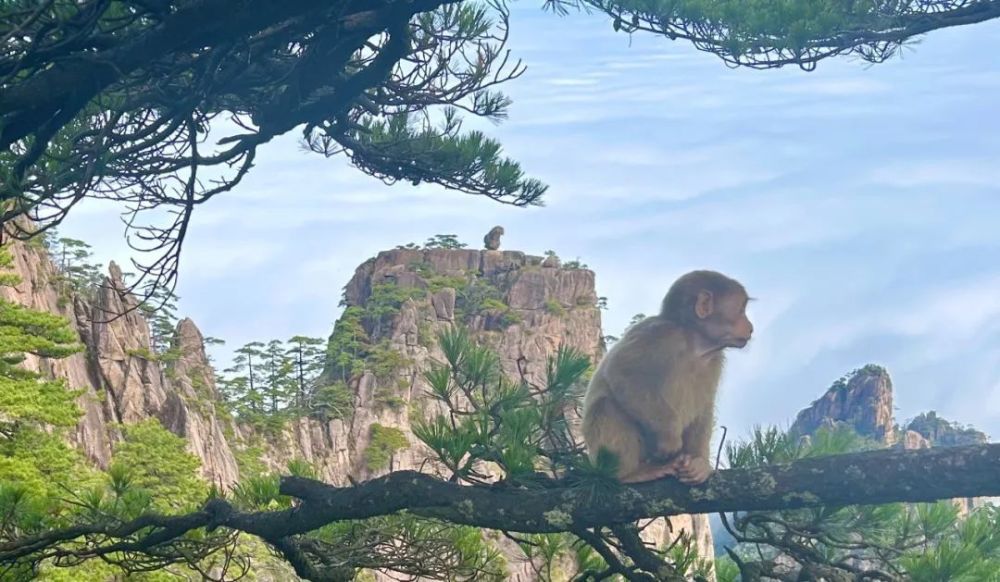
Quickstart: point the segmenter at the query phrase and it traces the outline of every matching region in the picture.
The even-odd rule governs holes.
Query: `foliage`
[[[256,417],[264,414],[265,409],[262,385],[264,381],[260,363],[263,354],[262,349],[265,345],[257,340],[247,344],[236,350],[230,367],[224,370],[220,383],[221,392],[231,408],[242,418]]]
[[[151,508],[168,511],[189,511],[203,501],[208,488],[195,474],[199,461],[184,451],[185,443],[155,423],[125,427],[125,441],[119,446],[108,473],[98,472],[66,442],[66,429],[75,425],[81,413],[74,400],[82,392],[69,390],[62,380],[49,380],[16,365],[29,353],[53,359],[63,358],[81,349],[66,319],[46,313],[38,312],[0,300],[0,419],[0,537],[0,544],[18,536],[30,535],[71,522],[85,522],[97,516],[128,520]],[[74,559],[63,560],[58,569],[50,558],[4,570],[3,579],[15,581],[37,579],[46,581],[111,579],[124,573],[114,562],[77,564]],[[10,253],[0,247],[0,265],[10,267]],[[163,579],[160,574],[147,574],[140,579],[152,582]],[[7,275],[3,280],[10,285],[17,280]]]
[[[635,524],[578,527],[561,508],[573,498],[593,509],[612,499],[622,510],[639,500],[610,478],[615,466],[605,457],[591,465],[571,429],[591,367],[588,359],[565,347],[548,361],[541,380],[530,374],[511,379],[502,371],[497,353],[472,341],[466,329],[456,326],[437,335],[443,359],[426,371],[431,397],[439,402],[432,415],[413,419],[413,435],[431,450],[429,462],[445,474],[446,481],[403,471],[350,487],[332,487],[316,482],[313,467],[293,458],[285,471],[302,477],[289,480],[264,471],[252,446],[239,454],[243,478],[227,502],[190,484],[198,465],[183,449],[183,442],[152,422],[126,428],[126,441],[117,451],[105,486],[85,488],[81,513],[64,517],[60,524],[85,524],[97,533],[69,542],[44,543],[28,553],[72,550],[76,567],[88,567],[90,558],[101,557],[131,567],[157,570],[169,565],[195,566],[257,556],[240,532],[252,531],[309,579],[348,579],[371,569],[436,579],[504,579],[505,563],[492,541],[494,532],[456,524],[476,519],[478,500],[506,492],[521,503],[553,494],[553,510],[540,513],[546,525],[562,529],[528,536],[503,532],[519,543],[545,579],[560,579],[563,567],[576,563],[580,579],[629,579],[699,577],[707,565],[694,554],[690,538],[682,536],[663,549],[645,545]],[[727,519],[739,543],[731,559],[736,568],[764,567],[778,555],[789,554],[816,573],[820,567],[848,567],[854,555],[886,563],[916,580],[976,578],[996,566],[993,513],[968,523],[957,521],[954,506],[948,503],[827,508],[741,513]],[[758,429],[750,443],[727,447],[730,464],[748,467],[838,453],[873,446],[845,429],[819,432],[808,439],[796,439],[773,429]],[[373,472],[388,468],[395,453],[411,445],[403,431],[374,423],[364,459]],[[13,511],[23,525],[7,533],[0,559],[18,569],[27,563],[4,548],[21,548],[24,535],[59,527],[26,508]],[[193,507],[204,497],[211,498],[202,509],[173,518],[146,509]],[[331,504],[344,504],[343,517],[321,517]],[[446,488],[417,502],[406,501],[426,488]],[[310,519],[300,534],[288,535],[285,525]],[[117,539],[137,549],[124,557],[115,549]],[[395,509],[368,511],[380,503],[399,504]],[[55,515],[43,500],[35,502],[46,516]],[[474,495],[456,503],[464,490]],[[720,573],[733,570],[720,561]],[[487,526],[503,525],[503,517]]]
[[[424,248],[431,249],[459,249],[467,247],[468,245],[457,240],[457,236],[453,234],[438,234],[428,239],[424,244]]]
[[[473,277],[463,285],[456,288],[455,312],[458,319],[464,322],[468,322],[475,316],[481,314],[484,310],[503,302],[500,289],[487,280],[480,277]]]
[[[115,448],[110,474],[128,474],[131,484],[148,491],[154,508],[160,511],[191,509],[204,500],[208,493],[208,487],[198,474],[200,463],[197,457],[187,451],[184,439],[168,431],[155,419],[148,419],[138,423],[121,427],[125,440]]]
[[[68,300],[71,294],[77,294],[85,296],[92,296],[94,292],[100,285],[104,278],[101,272],[101,267],[91,262],[93,255],[90,244],[80,240],[58,236],[54,231],[47,232],[49,236],[44,239],[49,256],[53,259],[59,274],[55,283],[62,301]]]
[[[501,370],[498,356],[492,350],[473,344],[464,328],[459,327],[439,333],[439,343],[447,362],[434,364],[425,374],[431,397],[443,403],[448,410],[462,411],[461,415],[441,415],[415,422],[413,434],[432,450],[441,464],[456,477],[476,482],[489,479],[484,471],[486,462],[495,463],[509,480],[533,474],[538,468],[554,471],[576,465],[579,460],[573,453],[582,450],[568,429],[565,415],[578,399],[582,390],[581,379],[589,367],[588,359],[569,349],[561,349],[549,367],[546,386],[539,387],[505,378]]]
[[[330,393],[323,394],[324,403],[314,402],[325,382],[321,377],[327,357],[323,339],[303,336],[294,336],[286,342],[274,339],[267,342],[253,341],[236,350],[231,366],[219,375],[218,382],[225,404],[240,420],[272,433],[280,431],[287,418],[322,410],[328,411],[330,405],[342,406],[340,400],[329,400]]]
[[[155,353],[162,355],[169,350],[174,340],[178,321],[176,314],[176,303],[180,298],[171,291],[165,288],[158,288],[153,290],[145,302],[141,303],[139,307],[150,326],[151,338],[151,344]]]
[[[692,42],[697,49],[713,53],[732,66],[767,68],[795,65],[807,70],[813,70],[819,61],[836,56],[849,55],[871,63],[880,63],[894,56],[911,38],[939,28],[985,21],[1000,16],[1000,8],[990,0],[972,1],[956,0],[952,1],[920,0],[898,3],[866,2],[771,0],[748,2],[737,0],[678,0],[643,2],[632,0],[549,0],[548,6],[562,12],[570,8],[594,9],[609,16],[615,30],[631,33],[641,31]]]
[[[63,381],[46,379],[19,366],[28,354],[48,358],[64,358],[82,349],[68,321],[60,316],[30,309],[0,298],[0,434],[10,438],[26,428],[46,425],[64,427],[73,426],[80,414],[74,401],[79,392],[69,390]],[[14,259],[6,248],[0,246],[0,269],[10,269]],[[15,273],[0,271],[0,286],[16,285],[19,280]]]
[[[322,385],[318,388],[312,401],[312,413],[323,420],[338,419],[344,419],[348,417],[353,409],[353,391],[342,381],[337,380],[331,384]]]
[[[578,259],[562,263],[562,268],[571,270],[582,269],[587,269],[589,268],[587,264],[583,263]]]
[[[251,443],[242,443],[238,446],[233,447],[234,456],[241,476],[248,477],[261,474],[265,472],[266,468],[262,460],[264,453],[259,436],[253,435]]]
[[[547,313],[560,317],[566,314],[566,309],[558,300],[554,299],[548,299],[545,303],[545,308]]]
[[[374,423],[370,428],[370,440],[365,452],[366,466],[372,471],[379,471],[388,467],[393,455],[399,451],[409,447],[409,442],[404,433],[399,429]]]
[[[294,364],[287,354],[282,342],[278,340],[270,340],[261,355],[263,368],[265,373],[263,392],[268,408],[267,412],[271,415],[275,415],[293,404],[296,388],[293,374]]]
[[[481,304],[480,308],[481,312],[490,316],[498,319],[500,326],[505,328],[523,322],[523,316],[501,300],[491,297],[487,297]]]
[[[368,334],[363,325],[364,309],[357,306],[348,306],[334,325],[334,329],[328,341],[326,353],[330,377],[341,381],[346,382],[362,372],[364,368],[364,358],[369,340]]]
[[[860,376],[887,375],[887,373],[883,367],[873,364],[868,364],[860,368],[855,369],[834,381],[828,390],[837,391],[842,391],[847,389],[851,381]]]
[[[376,388],[376,399],[385,404],[392,404],[396,399],[396,392],[401,383],[406,380],[396,378],[402,369],[412,363],[402,352],[387,340],[382,340],[371,349],[366,361],[366,366],[375,377],[378,384]]]
[[[425,297],[425,291],[419,288],[398,286],[394,283],[379,283],[372,286],[371,294],[365,302],[362,314],[362,321],[372,338],[377,338],[382,334],[393,317],[398,314],[402,306],[407,300]]]
[[[323,544],[323,555],[346,565],[346,578],[358,573],[354,580],[369,580],[362,573],[366,570],[388,570],[408,577],[421,576],[427,579],[498,582],[508,579],[507,565],[502,553],[475,528],[451,524],[406,513],[362,521],[344,521],[328,525],[316,531],[314,538]]]
[[[293,379],[295,394],[295,405],[300,409],[306,409],[311,407],[315,383],[323,369],[325,361],[324,341],[322,339],[296,335],[288,340],[288,347],[285,355],[290,358],[293,371]]]

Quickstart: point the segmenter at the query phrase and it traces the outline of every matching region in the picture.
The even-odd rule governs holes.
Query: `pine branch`
[[[140,551],[153,549],[198,528],[220,526],[256,535],[271,543],[290,549],[286,538],[311,532],[333,522],[389,515],[403,510],[457,524],[524,533],[579,531],[584,528],[631,523],[640,519],[670,515],[759,510],[782,510],[820,506],[868,505],[895,502],[924,502],[942,499],[1000,495],[1000,443],[908,451],[884,450],[800,460],[790,464],[720,471],[701,486],[688,487],[669,479],[627,486],[610,483],[565,479],[543,489],[522,489],[512,485],[464,486],[412,471],[400,471],[350,487],[337,487],[302,477],[283,477],[280,493],[300,499],[298,506],[281,511],[255,512],[218,511],[227,502],[214,500],[215,508],[177,517],[145,516],[125,524],[79,526],[0,544],[0,566],[54,554],[60,544],[85,535],[88,544],[74,543],[72,554],[78,557],[96,557],[123,550]]]

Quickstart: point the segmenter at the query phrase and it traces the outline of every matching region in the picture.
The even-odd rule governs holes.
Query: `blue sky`
[[[326,337],[338,315],[341,290],[359,263],[380,250],[450,232],[475,248],[493,224],[505,226],[504,247],[538,254],[553,248],[564,260],[579,258],[597,272],[598,293],[608,298],[604,333],[618,335],[635,312],[653,313],[672,279],[692,268],[713,268],[740,278],[758,300],[751,308],[757,337],[747,350],[731,354],[719,402],[719,422],[741,436],[754,424],[786,424],[840,375],[869,362],[885,365],[894,379],[898,420],[932,408],[946,416],[1000,435],[1000,98],[1000,22],[936,32],[902,57],[874,67],[846,59],[823,62],[815,72],[731,70],[713,56],[661,38],[614,33],[607,19],[576,14],[562,18],[541,11],[535,2],[513,5],[511,50],[529,66],[525,75],[505,87],[514,102],[507,122],[486,128],[530,174],[550,184],[544,208],[518,209],[432,187],[386,186],[334,160],[300,151],[295,134],[275,141],[259,152],[258,165],[240,188],[200,208],[185,248],[179,290],[181,310],[210,335],[227,339],[229,349],[253,340],[305,334]],[[100,259],[128,260],[116,213],[94,204],[79,207],[60,232],[89,241]]]

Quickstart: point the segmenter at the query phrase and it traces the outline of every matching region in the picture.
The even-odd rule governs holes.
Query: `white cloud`
[[[811,78],[794,82],[789,82],[778,87],[778,91],[789,94],[815,96],[850,97],[870,96],[885,93],[891,90],[891,84],[877,78],[840,78],[814,79]],[[878,75],[878,71],[868,71],[874,77]]]
[[[214,233],[210,240],[195,242],[191,240],[195,252],[185,252],[182,257],[181,269],[185,278],[196,278],[207,282],[217,279],[228,278],[243,272],[252,272],[279,256],[284,251],[282,242],[274,240],[257,240],[235,236],[226,236],[222,233]]]
[[[904,188],[934,186],[940,187],[944,186],[955,187],[971,186],[995,188],[1000,182],[1000,170],[994,160],[984,159],[950,159],[946,158],[928,159],[896,162],[882,166],[872,171],[867,177],[872,183]]]
[[[579,86],[586,87],[597,85],[599,81],[599,79],[595,77],[585,77],[581,78],[555,78],[545,80],[546,84],[558,87],[575,87]]]

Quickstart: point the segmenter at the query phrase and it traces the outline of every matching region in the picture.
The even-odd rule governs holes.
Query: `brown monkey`
[[[714,422],[715,397],[723,366],[725,348],[743,348],[749,341],[754,328],[744,312],[749,299],[743,285],[717,272],[701,270],[685,274],[672,285],[665,297],[658,315],[644,319],[629,329],[604,357],[591,379],[584,402],[583,433],[590,457],[594,461],[600,448],[615,454],[618,460],[618,478],[623,482],[640,482],[673,475],[686,484],[702,483],[711,475],[710,440]]]

